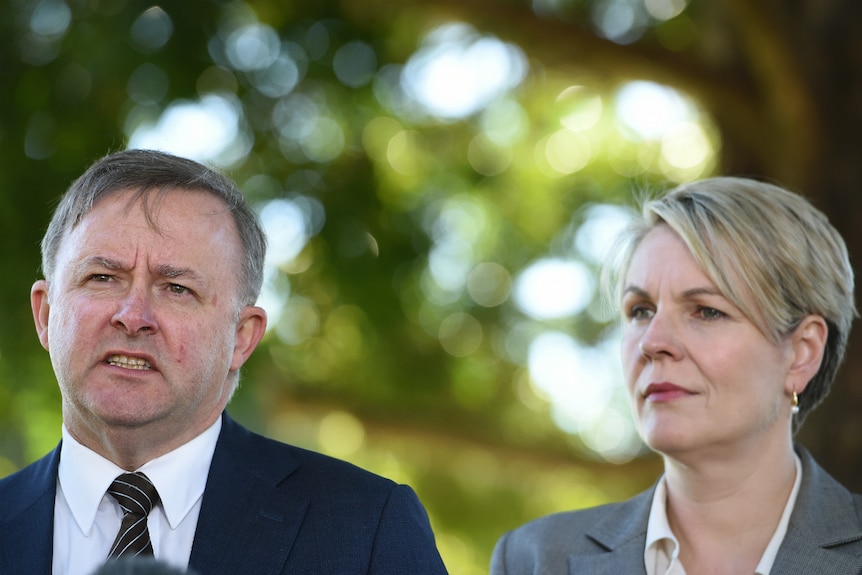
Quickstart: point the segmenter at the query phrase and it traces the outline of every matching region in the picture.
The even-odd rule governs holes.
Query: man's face
[[[129,206],[130,191],[116,192],[100,200],[78,226],[68,232],[60,244],[52,282],[36,281],[31,296],[37,330],[42,344],[49,352],[63,398],[63,418],[68,429],[80,441],[97,450],[106,433],[144,431],[150,439],[172,448],[192,438],[216,420],[231,396],[237,371],[251,353],[262,335],[266,321],[263,309],[238,304],[239,282],[242,254],[240,240],[231,215],[219,199],[207,193],[171,190],[152,208],[156,229],[147,221],[139,201]]]

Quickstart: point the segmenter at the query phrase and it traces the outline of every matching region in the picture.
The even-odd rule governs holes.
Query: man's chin
[[[157,425],[166,418],[164,411],[152,409],[142,410],[140,405],[135,409],[130,409],[130,405],[120,406],[101,406],[91,411],[92,417],[91,424],[97,428],[108,432],[112,430],[137,430],[152,425]]]

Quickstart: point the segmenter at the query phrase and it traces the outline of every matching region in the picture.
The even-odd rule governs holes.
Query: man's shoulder
[[[40,459],[13,473],[0,479],[0,522],[16,517],[44,499],[52,504],[56,486],[56,475],[59,458],[59,449],[56,449]]]
[[[271,439],[264,438],[277,444],[276,448],[293,457],[298,463],[298,474],[307,473],[314,476],[319,481],[328,478],[334,482],[350,486],[351,490],[364,488],[373,489],[390,489],[395,485],[393,481],[345,460],[308,449]]]
[[[32,487],[34,482],[40,482],[53,481],[56,476],[56,472],[59,461],[59,447],[37,460],[14,472],[4,477],[0,478],[0,490],[7,490],[28,487]]]
[[[234,458],[258,473],[273,469],[290,476],[293,483],[306,483],[319,488],[326,488],[331,494],[340,489],[354,493],[373,491],[382,491],[389,492],[396,484],[392,481],[344,460],[268,437],[249,430],[235,422],[226,420],[225,435],[216,447],[226,450]]]

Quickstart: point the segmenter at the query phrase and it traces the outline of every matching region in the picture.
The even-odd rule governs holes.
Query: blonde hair
[[[685,184],[643,204],[641,214],[623,234],[609,274],[619,302],[622,281],[637,245],[658,224],[666,224],[680,236],[699,265],[727,298],[772,341],[777,342],[792,332],[807,315],[820,315],[828,324],[828,336],[820,369],[799,397],[799,411],[794,422],[796,427],[827,394],[843,357],[852,322],[856,314],[854,299],[854,277],[844,241],[825,216],[803,197],[775,185],[744,178],[718,177]]]

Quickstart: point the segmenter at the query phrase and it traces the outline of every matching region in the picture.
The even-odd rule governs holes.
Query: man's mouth
[[[106,363],[123,368],[137,370],[148,370],[152,368],[148,361],[140,358],[136,358],[123,355],[114,355],[107,358]]]

